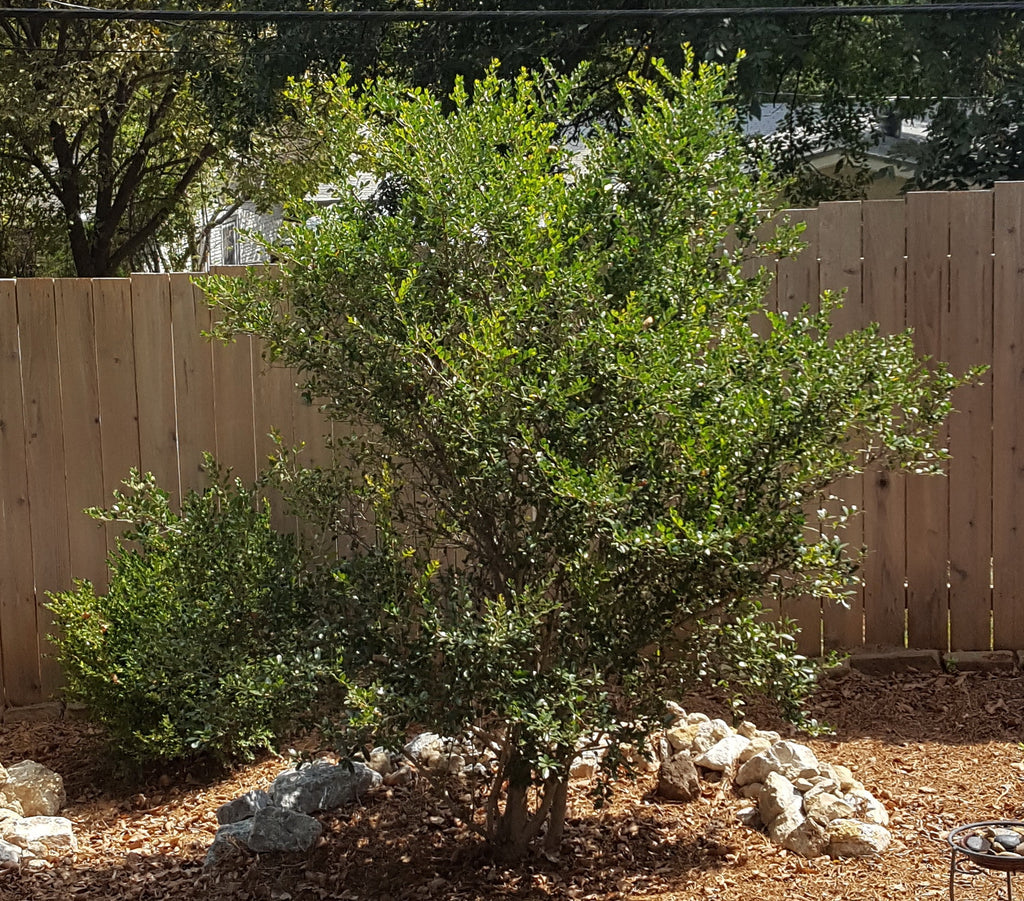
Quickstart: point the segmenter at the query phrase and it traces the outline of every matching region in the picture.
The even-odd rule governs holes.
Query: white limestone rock
[[[770,838],[775,844],[783,847],[790,834],[800,826],[806,820],[799,803],[795,803],[784,810],[768,823],[767,831]]]
[[[5,822],[2,826],[2,837],[5,841],[46,860],[58,860],[73,854],[77,849],[77,843],[70,820],[60,817],[38,815]]]
[[[853,818],[856,814],[855,809],[847,801],[829,792],[815,788],[805,794],[803,799],[804,809],[807,816],[818,820],[823,823],[828,823],[834,820]]]
[[[877,824],[851,819],[839,819],[831,822],[828,827],[829,841],[827,851],[830,856],[838,858],[861,858],[875,856],[885,851],[891,840],[891,835],[887,829]]]
[[[709,770],[721,772],[727,771],[732,772],[738,764],[740,756],[749,744],[749,739],[741,735],[734,733],[723,738],[706,751],[695,758],[694,763],[698,766]]]
[[[48,817],[55,816],[66,802],[66,796],[61,776],[43,765],[27,759],[11,766],[7,770],[8,779],[3,787],[3,794],[9,798],[14,797],[19,801],[25,817],[43,816]]]
[[[788,741],[778,741],[766,751],[751,758],[740,768],[736,778],[737,784],[742,785],[752,782],[764,782],[769,772],[778,772],[791,781],[802,778],[810,778],[820,774],[818,761],[811,749],[804,745]]]
[[[809,859],[819,857],[825,854],[829,844],[829,835],[825,827],[813,818],[808,816],[787,834],[782,844],[784,848]]]
[[[855,811],[854,816],[859,819],[885,827],[889,826],[889,815],[883,804],[869,792],[862,788],[853,788],[846,796],[846,800],[851,804]]]
[[[23,849],[16,845],[1,839],[0,840],[0,868],[16,868],[20,865],[23,855]]]
[[[800,807],[801,797],[790,781],[777,772],[770,772],[766,777],[757,798],[758,808],[763,822],[770,823],[784,811],[793,806]]]

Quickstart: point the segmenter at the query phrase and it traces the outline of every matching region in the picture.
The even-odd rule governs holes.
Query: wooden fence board
[[[831,320],[834,338],[838,338],[864,325],[861,269],[862,245],[861,220],[863,204],[856,202],[823,203],[819,208],[818,236],[819,256],[819,283],[821,291],[845,291],[843,306],[832,313]],[[858,585],[848,598],[848,607],[824,601],[822,612],[822,631],[825,650],[856,648],[863,644],[863,587]],[[840,500],[829,502],[828,508],[835,513],[842,505],[859,512],[863,506],[863,480],[860,475],[840,480],[832,490]],[[853,554],[859,553],[863,543],[863,517],[855,513],[838,535]]]
[[[992,554],[992,382],[987,378],[984,384],[961,387],[952,397],[957,411],[949,420],[949,518],[950,646],[952,650],[986,650],[990,648],[992,596],[989,571]],[[943,356],[955,373],[992,362],[993,268],[993,195],[989,192],[964,192],[950,195],[950,310]]]
[[[1024,465],[1024,183],[997,185],[994,194],[995,299],[993,365],[991,380],[993,387],[993,480],[997,488],[993,495],[993,578],[994,582],[993,621],[995,648],[1024,649]]]
[[[100,418],[103,494],[103,506],[109,506],[113,491],[120,489],[130,470],[140,468],[138,405],[135,376],[135,354],[132,322],[131,283],[129,279],[97,279],[92,281]],[[116,537],[124,528],[112,523],[106,527],[108,551],[113,549]]]
[[[777,303],[779,313],[797,314],[805,307],[815,313],[819,307],[818,233],[818,210],[789,210],[788,215],[791,222],[806,224],[802,239],[808,246],[795,258],[780,259],[777,264]],[[821,621],[821,599],[811,596],[787,599],[783,607],[783,615],[798,622],[800,626],[797,644],[800,653],[810,656],[819,656],[822,646]],[[816,514],[817,504],[808,504],[806,512],[809,530],[814,533],[819,526]],[[811,535],[809,540],[814,540],[817,535]]]
[[[62,423],[54,284],[52,279],[27,279],[18,283],[18,313],[21,336],[23,391],[25,414],[29,508],[33,541],[32,558],[35,590],[37,641],[41,649],[51,628],[51,616],[45,608],[46,592],[68,590],[71,586],[70,544],[65,483],[66,463]],[[51,657],[45,656],[40,662],[41,691],[47,696],[62,683],[59,668]]]
[[[910,647],[948,649],[948,598],[947,577],[949,527],[948,520],[949,482],[940,477],[909,478],[907,485],[907,634]],[[907,323],[914,331],[914,341],[917,352],[940,360],[943,356],[949,291],[949,197],[946,193],[926,192],[907,196]],[[939,441],[947,440],[944,431]]]
[[[864,540],[868,549],[864,564],[864,594],[865,642],[869,645],[903,646],[905,637],[906,597],[905,475],[881,471],[875,468],[864,475]],[[906,266],[905,254],[906,210],[904,202],[894,200],[865,203],[862,220],[863,236],[862,301],[865,323],[876,322],[882,334],[897,334],[906,327],[905,308]]]
[[[175,414],[174,371],[169,286],[166,276],[154,274],[137,274],[132,276],[132,303],[135,349],[136,385],[138,404],[140,457],[142,469],[155,475],[158,485],[170,495],[173,505],[181,498],[178,465],[177,427]]]
[[[171,319],[174,353],[174,378],[180,478],[182,493],[202,489],[207,482],[202,467],[204,452],[216,454],[216,427],[214,419],[213,384],[213,349],[208,339],[202,336],[211,328],[211,315],[209,307],[193,284],[191,274],[175,273],[169,276]]]
[[[65,437],[67,515],[69,527],[70,567],[73,578],[87,579],[101,592],[106,589],[107,573],[105,564],[106,536],[103,524],[92,519],[83,511],[90,506],[104,505],[107,499],[104,493],[96,342],[91,280],[81,279],[60,279],[55,282],[56,319],[62,405],[62,430]]]
[[[249,485],[255,480],[257,470],[255,440],[253,369],[253,340],[247,336],[239,336],[230,342],[216,341],[213,347],[215,423],[218,461],[223,465],[231,467],[233,474]],[[245,267],[218,267],[213,273],[221,275],[241,275],[245,273]],[[214,310],[213,321],[220,319]]]
[[[2,700],[11,706],[36,703],[42,695],[32,553],[25,424],[22,391],[22,365],[15,283],[11,281],[0,281],[0,659],[2,663]]]

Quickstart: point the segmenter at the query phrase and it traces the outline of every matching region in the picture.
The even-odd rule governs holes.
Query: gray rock
[[[247,841],[252,832],[254,819],[250,818],[220,826],[217,831],[204,861],[204,867],[213,867],[220,863],[224,858],[236,853],[240,850],[248,848]]]
[[[700,781],[693,761],[687,753],[681,753],[662,763],[659,770],[657,794],[669,800],[682,801],[691,801],[700,796]]]
[[[252,828],[247,840],[248,847],[257,853],[270,852],[299,852],[309,850],[323,832],[323,826],[319,821],[301,812],[270,806],[257,811],[252,820]]]
[[[316,763],[298,770],[287,771],[276,778],[270,787],[269,794],[273,803],[279,807],[308,814],[318,811],[328,811],[352,802],[382,781],[381,775],[360,762],[354,762],[350,765],[342,764]]]
[[[7,780],[2,789],[6,796],[16,798],[20,803],[24,817],[44,816],[49,817],[55,816],[66,802],[66,796],[61,776],[43,765],[27,759],[11,766],[7,770]]]
[[[268,806],[271,802],[270,796],[265,790],[253,790],[221,806],[216,812],[218,824],[229,824],[238,822],[254,816],[256,812]]]

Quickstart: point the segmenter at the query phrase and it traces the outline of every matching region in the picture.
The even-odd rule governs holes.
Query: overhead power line
[[[648,21],[707,18],[805,18],[868,17],[947,14],[1016,13],[1024,11],[1024,0],[998,2],[966,2],[837,6],[831,5],[734,7],[655,9],[646,8],[626,9],[432,10],[355,10],[343,11],[239,10],[234,11],[102,9],[84,7],[38,8],[0,8],[0,19],[95,19],[120,21],[243,22],[416,22],[423,23],[481,21],[522,21],[581,22],[601,20]]]

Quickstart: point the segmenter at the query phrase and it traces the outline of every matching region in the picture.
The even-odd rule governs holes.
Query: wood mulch
[[[305,901],[324,899],[641,899],[655,901],[820,899],[834,901],[948,897],[949,852],[944,835],[957,825],[979,820],[1024,818],[1024,676],[1017,674],[910,674],[877,679],[847,670],[825,678],[810,711],[836,728],[832,736],[805,740],[823,760],[848,766],[889,807],[894,842],[882,857],[870,860],[805,860],[773,847],[763,834],[740,826],[734,818],[739,799],[711,783],[700,800],[689,804],[665,803],[652,795],[653,778],[622,786],[613,803],[596,812],[587,797],[587,783],[576,783],[563,849],[557,862],[538,857],[516,869],[494,864],[423,783],[378,792],[354,808],[325,818],[325,835],[308,855],[239,856],[211,874],[201,864],[216,828],[215,807],[248,789],[266,786],[287,762],[272,756],[217,778],[195,772],[164,773],[131,785],[113,783],[98,730],[83,723],[27,723],[0,727],[0,761],[35,759],[63,773],[70,801],[63,814],[73,821],[80,849],[74,862],[37,872],[0,871],[0,899],[111,901],[218,898]],[[958,878],[957,899],[1004,897],[1001,877]],[[749,712],[760,727],[786,730],[769,709]],[[686,707],[720,715],[715,703],[690,698]]]

